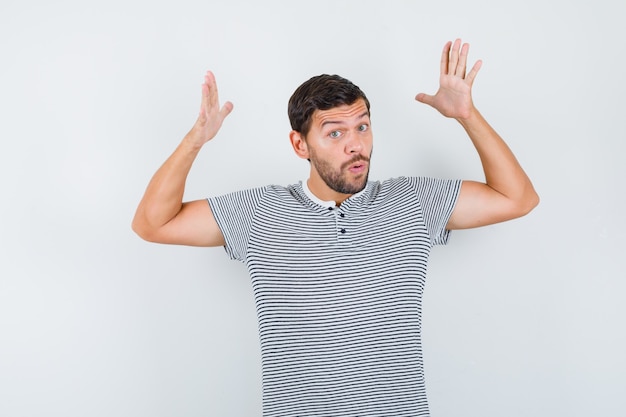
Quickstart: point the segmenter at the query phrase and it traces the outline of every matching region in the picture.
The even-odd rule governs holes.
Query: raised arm
[[[483,62],[478,61],[467,74],[466,67],[469,44],[462,44],[459,38],[454,43],[449,42],[445,45],[442,53],[440,73],[440,88],[434,96],[421,93],[416,96],[416,100],[431,106],[447,117],[456,119],[463,127],[472,141],[480,157],[485,177],[485,182],[463,181],[457,203],[447,225],[447,229],[464,229],[492,224],[520,217],[531,211],[539,203],[539,198],[530,180],[505,142],[487,122],[475,107],[471,95],[471,87]]]
[[[218,93],[214,75],[207,71],[202,88],[202,97],[199,116],[192,128],[173,153],[157,171],[152,178],[136,211],[131,228],[142,238],[151,242],[197,246],[224,246],[224,238],[215,220],[207,200],[200,200],[182,203],[182,201],[187,177],[192,165],[202,146],[216,135],[224,120],[233,109],[232,103],[227,102],[220,108]]]

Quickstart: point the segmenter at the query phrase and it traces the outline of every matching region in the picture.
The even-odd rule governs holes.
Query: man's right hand
[[[187,176],[196,157],[202,146],[216,135],[226,117],[233,109],[232,103],[227,102],[220,108],[217,88],[214,75],[207,70],[202,88],[202,99],[200,113],[195,124],[174,152],[157,171],[150,181],[133,219],[132,228],[143,239],[153,242],[197,246],[221,246],[225,244],[223,235],[206,200],[198,200],[184,203],[182,202]]]
[[[207,71],[204,78],[204,82],[202,85],[202,97],[199,115],[197,120],[185,139],[195,146],[200,147],[213,138],[219,130],[224,120],[230,113],[233,109],[233,104],[227,100],[220,109],[218,90],[214,74],[210,71]]]

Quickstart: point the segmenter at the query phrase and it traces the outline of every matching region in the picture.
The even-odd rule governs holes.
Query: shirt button
[[[347,229],[344,228],[340,229],[340,232],[343,234],[347,233],[346,232],[346,230]]]
[[[344,213],[340,213],[340,217],[344,218],[345,216],[345,214]]]

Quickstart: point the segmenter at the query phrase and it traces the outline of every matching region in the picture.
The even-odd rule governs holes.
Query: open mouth
[[[361,155],[358,155],[353,158],[345,163],[342,167],[343,170],[347,170],[353,173],[360,173],[366,171],[369,164],[369,159]]]
[[[362,172],[366,169],[367,165],[367,163],[363,161],[359,161],[361,162],[354,163],[349,166],[349,171],[356,173],[358,173]]]

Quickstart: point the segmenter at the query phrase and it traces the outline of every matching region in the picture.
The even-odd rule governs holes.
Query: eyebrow
[[[345,122],[341,121],[328,120],[323,122],[322,122],[321,126],[322,128],[330,124],[341,124]],[[368,118],[369,116],[369,111],[366,111],[364,112],[355,119],[359,120],[362,119],[367,116]]]

